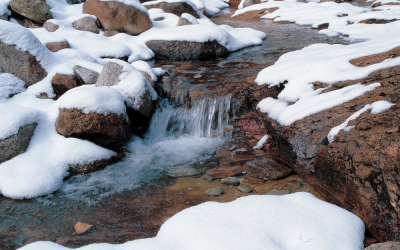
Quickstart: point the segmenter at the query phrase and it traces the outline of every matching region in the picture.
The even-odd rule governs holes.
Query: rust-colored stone
[[[361,20],[360,23],[371,24],[384,24],[396,21],[397,19],[388,20],[380,19],[376,19],[373,18],[369,19]]]
[[[385,60],[392,58],[396,58],[400,56],[400,45],[399,47],[395,47],[395,48],[383,53],[375,54],[358,58],[351,60],[350,63],[358,67],[365,67],[370,65],[379,63]]]
[[[83,234],[88,231],[93,227],[93,225],[82,222],[77,222],[74,227],[75,229],[76,234],[79,234],[77,235]]]
[[[58,97],[59,97],[65,93],[69,90],[76,87],[80,86],[81,84],[78,78],[74,75],[70,75],[58,74],[58,73],[51,79],[53,89],[54,89]]]
[[[66,48],[70,48],[70,45],[68,41],[63,41],[65,42],[57,42],[47,43],[46,46],[50,51],[55,52],[59,51]]]
[[[260,10],[248,11],[246,12],[233,17],[235,19],[243,20],[244,19],[254,19],[259,18],[269,13],[272,13],[280,8],[276,7],[273,7],[275,8],[267,8]]]
[[[212,177],[210,178],[216,179],[230,177],[240,175],[244,170],[244,168],[240,166],[230,166],[228,167],[218,167],[211,170],[206,173],[207,177]]]

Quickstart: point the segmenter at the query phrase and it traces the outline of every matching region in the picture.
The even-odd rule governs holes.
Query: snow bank
[[[181,16],[181,17],[186,19],[187,20],[191,23],[194,24],[199,24],[199,23],[196,18],[191,15],[187,13],[183,13]]]
[[[126,110],[123,98],[119,92],[111,88],[107,87],[97,87],[89,85],[85,85],[78,87],[74,88],[65,93],[59,100],[59,108],[71,109],[75,108],[87,114],[96,113],[101,114],[106,116],[110,114],[126,114]]]
[[[104,244],[94,244],[78,248],[83,250],[96,249],[104,250],[123,249],[151,250],[156,249],[174,250],[203,249],[233,250],[246,249],[293,250],[334,250],[338,249],[355,250],[363,249],[364,224],[357,216],[343,209],[320,200],[308,193],[296,193],[288,195],[279,196],[267,195],[258,195],[243,197],[228,203],[208,202],[183,210],[166,221],[161,227],[156,237],[131,241],[120,245]],[[50,242],[35,242],[19,249],[24,250],[69,249],[60,245]]]
[[[17,133],[20,127],[28,124],[35,123],[33,122],[39,123],[43,114],[38,110],[27,108],[9,105],[4,104],[0,104],[0,121],[1,119],[0,128],[0,140],[7,138]]]
[[[6,101],[10,96],[25,91],[25,82],[13,75],[8,73],[5,73],[1,74],[0,72],[0,102]]]
[[[8,10],[7,6],[8,8],[9,2],[12,0],[0,0],[0,16],[6,14],[9,16],[11,15],[11,11],[9,10]]]
[[[18,24],[16,24],[2,20],[0,20],[0,41],[8,45],[15,45],[18,50],[22,51],[26,51],[35,56],[43,68],[47,70],[53,62],[53,57],[51,53],[39,40],[32,32]]]
[[[137,70],[142,71],[146,73],[150,76],[152,81],[157,81],[157,76],[154,72],[152,68],[151,68],[149,64],[144,61],[139,60],[134,62],[130,64],[135,67]]]
[[[122,3],[126,5],[132,6],[133,7],[147,14],[149,14],[147,10],[140,2],[141,1],[133,0],[99,0],[102,1],[114,1]]]

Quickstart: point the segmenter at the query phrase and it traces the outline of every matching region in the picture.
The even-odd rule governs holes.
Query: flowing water
[[[123,161],[109,166],[101,171],[68,179],[59,190],[52,194],[31,200],[12,200],[0,195],[0,249],[13,249],[38,240],[48,240],[71,246],[78,246],[95,242],[108,242],[117,243],[138,238],[151,237],[155,235],[159,227],[165,219],[188,206],[198,204],[206,199],[202,193],[196,199],[182,191],[167,190],[169,186],[174,185],[180,181],[166,176],[168,170],[190,165],[205,171],[220,164],[215,154],[216,150],[226,147],[227,143],[231,142],[232,128],[229,121],[237,116],[237,100],[232,100],[232,95],[221,87],[239,83],[250,77],[255,77],[260,70],[275,62],[281,54],[302,48],[315,43],[338,43],[347,44],[351,42],[342,37],[330,38],[320,35],[308,26],[275,23],[270,20],[234,20],[229,18],[234,8],[224,10],[219,17],[211,19],[218,24],[226,24],[236,27],[250,27],[266,32],[268,36],[261,46],[252,47],[235,52],[223,59],[189,62],[177,62],[155,61],[155,66],[162,66],[171,70],[173,81],[179,81],[184,86],[196,86],[197,95],[193,94],[191,108],[183,107],[179,94],[171,103],[165,101],[160,103],[158,108],[152,119],[148,134],[143,138],[133,136],[128,143],[124,146],[128,153]],[[73,225],[78,221],[88,221],[96,226],[96,230],[81,236],[74,235]],[[190,185],[201,184],[200,180],[192,179]],[[247,148],[237,147],[237,151],[247,151]],[[231,199],[236,198],[237,194],[233,192]],[[217,201],[229,201],[222,198]],[[194,78],[195,74],[201,77]]]

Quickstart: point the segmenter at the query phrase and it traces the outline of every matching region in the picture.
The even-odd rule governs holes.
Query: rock
[[[224,193],[224,191],[221,187],[217,186],[217,187],[209,189],[205,191],[204,192],[205,195],[210,196],[218,196]]]
[[[77,65],[73,67],[75,73],[78,77],[82,84],[91,85],[91,84],[95,84],[99,76],[99,73],[96,72],[82,67],[78,65]]]
[[[193,25],[191,22],[184,18],[180,17],[178,21],[177,26],[192,25]]]
[[[151,76],[147,73],[143,71],[140,71],[146,78],[150,83],[153,88],[156,88],[155,82],[153,81]]]
[[[41,24],[33,22],[32,20],[26,18],[26,19],[23,20],[23,26],[26,28],[40,28],[41,26]]]
[[[50,9],[46,2],[41,0],[11,0],[10,5],[11,9],[17,13],[25,17],[34,21],[42,24],[45,23],[48,19],[52,19],[53,17],[52,12],[51,14]]]
[[[225,184],[230,185],[238,186],[240,183],[239,179],[236,177],[229,177],[221,179],[221,184]]]
[[[8,21],[9,20],[9,16],[5,13],[6,14],[0,15],[0,20],[3,20]]]
[[[46,94],[48,93],[43,93],[45,92],[41,93],[38,95],[36,95],[37,98],[42,99],[50,99],[50,97]]]
[[[116,155],[115,155],[108,159],[105,159],[97,160],[91,163],[81,164],[77,164],[69,165],[69,170],[68,168],[69,176],[86,174],[104,169],[107,166],[116,163],[120,161],[126,156],[126,152],[120,152]]]
[[[358,67],[365,67],[374,64],[376,64],[388,59],[392,59],[396,58],[400,56],[400,46],[398,46],[386,52],[362,57],[350,60],[350,63]]]
[[[287,176],[291,173],[291,169],[279,163],[272,159],[264,158],[260,159],[256,159],[251,161],[246,162],[243,167],[246,171],[247,173],[253,177],[260,179],[269,180],[275,180],[283,178]]]
[[[114,1],[109,1],[89,0],[84,3],[83,8],[83,13],[90,14],[96,16],[102,27],[106,30],[113,30],[129,34],[130,35],[138,35],[152,27],[152,23],[147,13],[144,12],[129,5],[126,5],[120,2]]]
[[[74,28],[78,30],[91,32],[97,34],[99,34],[99,30],[95,20],[92,19],[94,18],[88,17],[83,17],[75,22],[73,25]]]
[[[243,170],[244,171],[243,167],[239,166],[235,166],[231,167],[219,167],[212,169],[207,172],[206,177],[209,177],[213,179],[224,178],[230,177],[242,174]]]
[[[83,234],[88,231],[93,227],[93,225],[81,222],[77,222],[74,227],[75,227],[75,231],[77,235]]]
[[[51,32],[55,32],[59,27],[59,26],[48,21],[43,24],[44,29],[45,27],[47,31]]]
[[[70,45],[68,41],[63,41],[65,42],[55,42],[47,43],[46,46],[50,51],[55,52],[59,51],[66,48],[70,48]]]
[[[240,5],[241,1],[242,0],[229,0],[229,6],[232,7],[238,7]]]
[[[120,80],[119,81],[119,77],[123,72],[123,66],[120,65],[116,63],[110,62],[108,62],[103,68],[101,73],[98,78],[96,82],[96,86],[98,87],[105,86],[113,86],[118,84]]]
[[[266,194],[271,195],[285,195],[290,193],[288,190],[274,189],[270,191]]]
[[[199,24],[199,23],[196,18],[189,14],[185,13],[183,13],[179,19],[177,25],[178,26],[190,25]]]
[[[129,124],[124,115],[122,114],[110,114],[106,116],[104,115],[95,113],[87,114],[77,109],[67,109],[61,108],[59,116],[56,123],[56,129],[58,133],[66,137],[74,137],[88,140],[102,146],[106,146],[114,144],[128,138],[130,134]]]
[[[362,20],[358,23],[373,24],[384,24],[392,22],[397,21],[397,19],[386,20],[382,19],[376,19],[373,18],[369,19]]]
[[[266,15],[267,13],[271,13],[279,9],[278,7],[273,7],[275,8],[267,8],[260,10],[248,11],[244,13],[234,16],[232,18],[241,20],[248,19],[257,19],[261,17],[262,16]]]
[[[51,81],[53,89],[54,89],[58,97],[62,95],[68,91],[69,90],[76,87],[80,86],[81,84],[78,78],[74,75],[69,75],[59,74],[57,73],[52,79]]]
[[[184,13],[187,13],[193,16],[197,19],[201,18],[200,17],[197,12],[197,8],[194,4],[190,6],[187,2],[181,1],[183,2],[163,2],[157,1],[157,3],[153,3],[149,2],[144,5],[147,9],[157,8],[162,10],[167,13],[171,13],[180,16]]]
[[[35,123],[28,124],[21,127],[19,129],[17,133],[0,141],[0,164],[11,159],[16,156],[21,154],[25,152],[29,145],[32,135],[33,137],[34,131],[37,125],[36,121]]]
[[[371,245],[364,249],[367,250],[400,250],[400,242],[389,241],[389,242],[380,243],[374,244]]]
[[[192,177],[197,176],[201,173],[194,168],[190,166],[185,166],[187,167],[173,169],[167,172],[168,176],[173,177]]]
[[[245,8],[255,4],[259,4],[260,2],[260,0],[242,0],[244,1],[243,6],[243,8]]]
[[[25,82],[27,87],[43,79],[47,76],[47,72],[35,56],[31,54],[39,55],[42,62],[52,60],[51,53],[29,30],[10,22],[0,21],[0,66],[3,72],[12,74]],[[21,35],[14,40],[8,35],[12,30],[17,30]],[[35,51],[30,53],[24,41],[30,41],[30,48],[35,48]],[[27,51],[20,51],[25,50]]]
[[[67,3],[73,5],[74,4],[78,4],[86,2],[86,0],[67,0]]]
[[[226,47],[220,44],[215,40],[203,43],[196,42],[180,41],[153,40],[146,42],[146,44],[150,49],[154,52],[156,57],[161,59],[176,60],[185,60],[202,59],[222,57],[227,56],[229,52]]]
[[[238,190],[244,193],[249,193],[253,192],[252,188],[251,188],[247,186],[243,186],[241,185],[237,187]]]
[[[115,35],[120,33],[119,31],[113,30],[105,30],[103,35],[107,37],[111,37]]]

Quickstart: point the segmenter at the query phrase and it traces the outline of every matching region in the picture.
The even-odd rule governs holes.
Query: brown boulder
[[[66,137],[74,137],[88,140],[102,146],[105,146],[117,143],[129,137],[130,133],[129,124],[124,115],[122,114],[110,114],[106,116],[101,114],[94,113],[88,114],[84,113],[80,110],[76,109],[67,109],[61,108],[59,116],[56,123],[56,129],[58,133]]]
[[[59,26],[48,21],[43,24],[44,29],[45,27],[47,31],[51,32],[55,32],[59,27]]]
[[[20,127],[17,133],[4,139],[0,140],[0,164],[11,159],[16,156],[25,152],[29,145],[32,136],[33,136],[35,128],[39,124],[35,123],[31,123]]]
[[[288,167],[282,164],[277,162],[276,160],[268,158],[264,158],[260,159],[256,159],[251,161],[246,162],[243,167],[249,175],[255,178],[267,180],[277,180],[283,178],[287,176],[291,173],[291,169]]]
[[[187,13],[193,16],[197,19],[201,18],[197,12],[197,7],[188,4],[188,3],[181,1],[183,2],[174,2],[170,3],[166,2],[161,2],[157,1],[157,3],[154,3],[148,2],[144,5],[147,9],[158,8],[163,10],[164,12],[169,13],[176,14],[174,15],[180,16],[184,13]]]
[[[52,79],[51,81],[53,89],[54,89],[58,97],[62,95],[68,91],[69,90],[76,87],[80,86],[81,84],[78,78],[74,75],[69,75],[59,74],[57,73]]]
[[[17,13],[25,17],[34,21],[42,24],[46,22],[48,19],[52,19],[53,17],[49,7],[46,3],[45,1],[39,0],[11,0],[10,5],[11,9]]]
[[[50,51],[55,52],[59,51],[66,48],[70,48],[70,45],[68,41],[63,41],[65,42],[55,42],[47,43],[46,46]]]
[[[94,20],[90,17],[83,17],[75,22],[73,25],[74,28],[78,30],[91,32],[97,34],[99,34],[99,30],[95,20]]]
[[[109,1],[89,0],[84,3],[83,8],[83,13],[94,15],[97,17],[102,27],[106,30],[113,30],[125,33],[132,35],[138,35],[152,27],[152,23],[147,13],[128,5],[115,1]]]
[[[220,44],[215,40],[207,42],[201,43],[197,42],[179,41],[153,40],[146,42],[146,46],[150,48],[154,52],[156,57],[161,59],[176,60],[185,60],[202,59],[222,57],[226,56],[230,53],[227,48]]]

